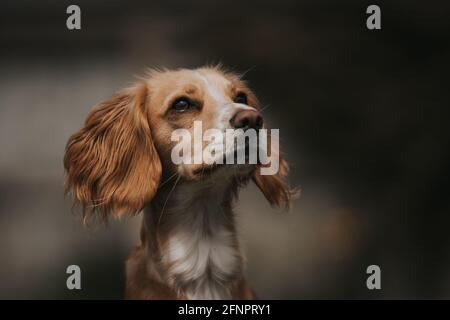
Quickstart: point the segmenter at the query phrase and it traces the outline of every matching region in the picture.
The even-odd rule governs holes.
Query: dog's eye
[[[195,105],[192,101],[187,98],[180,98],[176,100],[172,103],[171,110],[178,112],[182,112],[186,111],[195,106]]]
[[[245,93],[241,92],[240,92],[235,96],[234,101],[235,103],[246,104],[246,105],[248,104],[247,95]]]

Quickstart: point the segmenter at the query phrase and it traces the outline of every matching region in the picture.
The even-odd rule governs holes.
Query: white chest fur
[[[177,214],[179,222],[170,235],[163,258],[169,267],[169,277],[175,287],[192,299],[229,299],[232,282],[239,273],[241,266],[241,259],[235,234],[226,227],[226,219],[232,218],[226,216],[220,204],[220,199],[208,197],[198,197],[195,202],[189,202],[184,189],[179,191],[174,197],[179,198],[182,194],[185,200],[177,199],[180,207],[185,209]],[[172,216],[177,208],[173,208],[167,214]],[[196,192],[191,187],[190,192]]]

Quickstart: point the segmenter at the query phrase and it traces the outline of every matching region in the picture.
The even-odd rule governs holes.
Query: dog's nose
[[[238,129],[240,128],[246,130],[251,128],[257,130],[262,128],[263,126],[263,119],[259,112],[255,110],[240,110],[230,119],[230,123],[233,128]]]

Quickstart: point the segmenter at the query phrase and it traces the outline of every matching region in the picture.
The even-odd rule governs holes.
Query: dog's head
[[[292,193],[284,181],[288,168],[287,163],[276,153],[279,168],[275,174],[267,175],[260,174],[264,166],[259,162],[239,164],[227,164],[229,159],[236,159],[238,150],[249,150],[249,139],[243,139],[246,143],[242,146],[225,143],[227,132],[231,129],[238,129],[236,139],[251,129],[257,131],[263,128],[263,120],[256,97],[244,82],[236,75],[217,68],[202,68],[197,70],[153,71],[135,85],[120,92],[110,99],[95,106],[88,116],[82,129],[70,137],[66,149],[64,164],[67,174],[65,191],[72,193],[76,201],[82,205],[85,213],[98,211],[105,218],[111,214],[118,217],[128,213],[138,213],[154,196],[162,179],[176,175],[186,183],[211,179],[229,181],[236,178],[242,181],[252,179],[272,205],[289,206]],[[193,161],[174,161],[174,155]],[[204,156],[209,148],[213,161]],[[225,138],[222,142],[216,141],[221,132]],[[271,146],[270,136],[265,146]],[[209,130],[213,135],[205,134]],[[200,137],[198,130],[201,124]]]

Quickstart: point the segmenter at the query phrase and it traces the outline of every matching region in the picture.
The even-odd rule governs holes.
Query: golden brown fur
[[[240,299],[250,299],[256,297],[242,275],[242,261],[235,231],[232,204],[240,187],[253,180],[271,204],[284,207],[289,206],[292,193],[284,179],[288,170],[287,162],[280,158],[280,169],[278,174],[270,176],[261,175],[258,167],[238,165],[231,171],[225,168],[211,174],[196,174],[198,166],[192,165],[179,168],[170,161],[170,151],[173,145],[169,137],[173,129],[180,128],[191,128],[193,120],[200,120],[209,128],[215,126],[212,120],[217,117],[217,99],[211,92],[219,92],[221,99],[232,101],[237,92],[244,92],[248,98],[248,106],[259,109],[256,97],[238,76],[215,68],[203,68],[198,70],[154,71],[135,85],[120,92],[110,99],[95,106],[88,116],[83,128],[70,137],[66,149],[64,161],[66,172],[66,191],[71,193],[76,203],[81,205],[86,219],[98,214],[103,218],[131,215],[144,210],[140,244],[133,251],[127,262],[127,274],[126,297],[133,299],[185,299],[212,295]],[[214,255],[209,246],[220,240],[225,241],[223,255],[215,256],[217,264],[196,265],[185,251],[178,253],[177,243],[183,239],[176,237],[198,231],[200,235],[192,241],[192,250],[202,258],[202,252]],[[169,111],[168,107],[179,95],[188,96],[202,105],[184,116]],[[196,295],[203,289],[205,295]],[[197,252],[196,244],[202,247]],[[196,274],[203,269],[205,274]],[[185,229],[191,223],[193,228]]]

